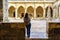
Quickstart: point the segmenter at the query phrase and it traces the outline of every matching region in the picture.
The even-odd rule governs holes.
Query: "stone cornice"
[[[54,2],[9,2],[7,3],[16,4],[36,4],[34,3],[39,4],[54,4]]]

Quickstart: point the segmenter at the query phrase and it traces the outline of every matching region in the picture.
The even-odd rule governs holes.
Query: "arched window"
[[[23,6],[20,6],[17,11],[17,15],[20,19],[24,14],[22,13],[25,13],[25,10]]]
[[[46,16],[47,18],[48,13],[49,15],[48,11],[49,9],[47,8],[50,8],[50,17],[53,17],[53,9],[51,7],[47,7],[46,10],[45,18]]]
[[[40,5],[38,8],[37,6],[36,13],[37,17],[43,17],[43,9]]]
[[[15,17],[15,8],[12,6],[11,6],[8,11],[9,11],[9,15],[7,16],[11,17]]]
[[[29,6],[27,9],[27,13],[29,13],[29,15],[32,19],[34,16],[34,10],[32,6]]]

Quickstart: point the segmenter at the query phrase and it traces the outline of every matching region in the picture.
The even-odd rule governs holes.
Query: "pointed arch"
[[[39,5],[36,9],[36,17],[43,17],[43,8],[40,6]]]
[[[22,13],[24,17],[25,10],[23,6],[20,6],[17,11],[17,16],[21,18],[22,17]]]
[[[34,16],[34,8],[31,6],[30,5],[27,9],[27,13],[29,13],[29,15],[32,19]]]
[[[9,15],[7,16],[11,17],[15,17],[15,7],[11,6],[8,11]]]
[[[46,11],[45,17],[47,17],[48,13],[46,12],[48,12],[48,8],[50,8],[50,17],[53,17],[53,11],[52,7],[48,7],[47,6]]]

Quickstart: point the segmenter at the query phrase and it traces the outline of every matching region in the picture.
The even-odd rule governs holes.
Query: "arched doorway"
[[[12,6],[11,6],[8,11],[9,13],[9,15],[7,16],[11,17],[15,17],[15,8]]]
[[[50,15],[48,16],[53,17],[53,9],[51,7],[47,7],[46,10],[45,18],[46,16],[47,18],[49,13],[48,12],[49,8],[50,10]]]
[[[29,6],[27,9],[27,13],[29,13],[29,15],[32,19],[34,16],[34,10],[32,6]]]
[[[38,8],[37,6],[36,13],[36,17],[43,17],[43,9],[40,5]]]
[[[24,17],[25,10],[24,7],[20,6],[17,11],[17,15],[19,19],[20,18]]]

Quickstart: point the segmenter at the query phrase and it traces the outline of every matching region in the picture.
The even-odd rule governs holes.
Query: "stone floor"
[[[60,40],[60,28],[55,28],[51,30],[50,29],[48,35],[49,33],[49,38],[47,39],[30,39],[26,38],[25,40]]]

